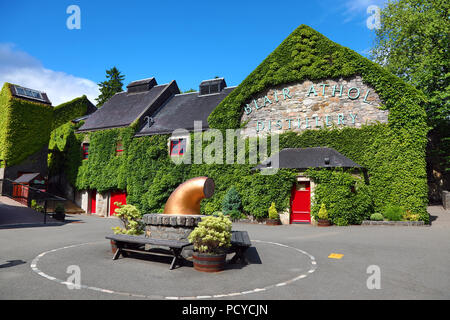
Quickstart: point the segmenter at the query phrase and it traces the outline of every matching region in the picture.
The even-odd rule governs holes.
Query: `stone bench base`
[[[167,240],[188,241],[188,237],[204,216],[202,215],[178,215],[156,214],[145,214],[142,219],[142,221],[145,225],[145,236],[149,238]],[[185,248],[182,253],[183,257],[187,258],[191,257],[193,252],[192,247]],[[157,248],[157,246],[150,245],[146,245],[146,250],[153,248]]]

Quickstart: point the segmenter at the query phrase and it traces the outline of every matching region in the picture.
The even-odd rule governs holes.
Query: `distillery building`
[[[264,219],[273,202],[284,223],[312,223],[321,207],[326,208],[330,220],[338,225],[357,224],[375,212],[381,213],[393,206],[401,206],[405,212],[427,222],[427,187],[425,165],[426,127],[423,94],[371,61],[351,50],[333,42],[308,26],[301,25],[287,38],[237,86],[228,86],[224,77],[200,81],[197,92],[181,93],[175,80],[160,85],[153,77],[131,82],[124,91],[116,94],[97,111],[70,125],[73,133],[62,151],[66,160],[57,171],[65,175],[64,189],[67,197],[72,199],[88,213],[106,216],[114,215],[117,202],[136,205],[143,213],[161,212],[170,193],[183,181],[196,176],[207,176],[215,179],[216,191],[213,197],[202,202],[202,213],[211,214],[221,210],[224,197],[233,186],[239,192],[242,215],[256,219]],[[175,163],[171,158],[189,155],[196,132],[204,135],[229,129],[238,130],[245,141],[275,135],[279,137],[279,149],[255,163]],[[278,172],[272,175],[265,175],[261,172],[273,166],[276,155]],[[218,143],[216,139],[203,138],[204,145]]]

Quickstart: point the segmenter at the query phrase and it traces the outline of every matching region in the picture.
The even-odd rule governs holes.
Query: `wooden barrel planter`
[[[194,252],[192,257],[193,259],[193,264],[195,269],[202,272],[218,272],[224,270],[226,259],[226,253],[220,254],[209,254]]]
[[[266,225],[276,226],[281,224],[280,220],[278,219],[266,219]]]
[[[318,226],[321,227],[326,227],[331,226],[331,222],[328,220],[322,219],[318,219]]]
[[[112,240],[110,240],[111,247],[113,255],[114,254],[115,254],[117,250],[117,246],[116,241]]]

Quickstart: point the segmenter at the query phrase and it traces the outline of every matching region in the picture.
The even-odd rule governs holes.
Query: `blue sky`
[[[126,77],[125,85],[132,81],[154,76],[160,84],[176,80],[181,90],[196,89],[201,80],[220,76],[225,78],[229,86],[237,85],[299,25],[306,24],[338,43],[365,55],[373,44],[374,32],[367,27],[366,22],[369,16],[367,9],[371,4],[382,7],[384,0],[302,1],[178,1],[141,1],[137,0],[121,1],[74,1],[26,1],[22,0],[8,1],[0,0],[0,82],[8,81],[47,92],[54,105],[86,93],[91,100],[98,94],[96,83],[105,80],[105,70],[115,65]],[[81,11],[81,29],[69,30],[65,24],[70,15],[66,11],[70,5],[78,5]]]

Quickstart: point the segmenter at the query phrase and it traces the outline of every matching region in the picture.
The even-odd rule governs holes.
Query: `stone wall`
[[[28,157],[23,161],[19,164],[12,166],[7,165],[4,169],[3,176],[4,179],[17,180],[19,172],[34,173],[40,173],[44,177],[48,177],[48,167],[47,163],[48,159],[48,146],[45,146],[39,151]]]
[[[96,215],[99,215],[104,217],[108,217],[109,211],[110,193],[98,193],[97,191],[96,198]]]
[[[267,89],[243,106],[244,112],[240,123],[247,123],[242,133],[245,137],[265,133],[279,133],[287,131],[294,131],[298,132],[310,129],[316,129],[326,126],[330,127],[334,126],[341,127],[346,126],[360,128],[363,124],[379,122],[388,123],[388,111],[379,109],[382,103],[374,89],[364,84],[361,77],[358,76],[350,79],[328,80],[316,82],[307,81],[300,83],[279,86]]]
[[[142,221],[145,225],[145,236],[150,238],[159,239],[188,241],[188,237],[201,220],[203,216],[201,215],[178,215],[156,214],[145,214],[142,219]],[[184,248],[182,254],[185,258],[189,258],[192,254],[193,250],[193,246]],[[146,245],[146,250],[157,248],[159,246],[150,245]]]

